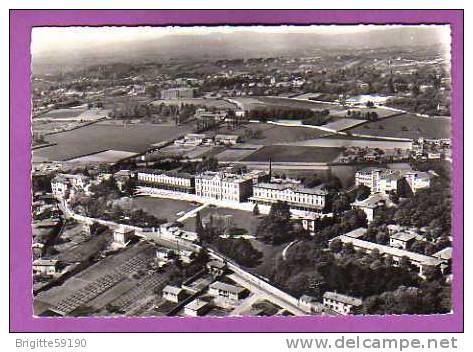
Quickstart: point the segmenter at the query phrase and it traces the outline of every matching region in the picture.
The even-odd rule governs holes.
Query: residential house
[[[326,291],[323,296],[323,305],[324,307],[342,315],[347,315],[356,313],[362,305],[362,300],[358,298],[334,292]]]

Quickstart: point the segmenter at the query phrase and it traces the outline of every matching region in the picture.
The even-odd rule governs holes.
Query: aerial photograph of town
[[[32,272],[33,315],[43,317],[184,317],[392,315],[452,313],[452,196],[450,29],[448,25],[347,25],[271,26],[119,27],[34,27],[31,44]]]

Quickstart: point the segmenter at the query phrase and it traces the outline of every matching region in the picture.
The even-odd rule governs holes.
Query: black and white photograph
[[[316,24],[312,25],[278,25],[34,27],[31,36],[31,116],[32,244],[33,312],[36,317],[260,317],[411,315],[452,314],[452,249],[455,245],[452,234],[451,26],[447,25]]]

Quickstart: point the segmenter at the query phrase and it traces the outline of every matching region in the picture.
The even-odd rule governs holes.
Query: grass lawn
[[[306,146],[276,145],[272,145],[270,146],[265,146],[249,156],[243,159],[245,161],[252,161],[259,162],[268,161],[271,156],[272,162],[310,162],[325,163],[333,161],[340,153],[342,149],[340,148],[330,148]]]
[[[133,207],[137,209],[141,209],[148,213],[153,215],[159,218],[166,218],[169,222],[175,220],[181,216],[185,213],[197,207],[197,205],[193,205],[192,203],[185,201],[170,199],[166,199],[150,197],[142,196],[144,197],[137,197],[132,200]],[[178,215],[177,214],[182,212],[182,214]]]
[[[252,213],[234,209],[211,207],[206,207],[200,211],[201,219],[207,218],[210,214],[227,215],[231,215],[231,219],[232,225],[237,228],[241,228],[247,230],[249,234],[254,234],[261,219],[260,217],[255,217]],[[184,223],[184,229],[191,231],[195,231],[195,217],[187,219]]]
[[[412,138],[412,139],[421,137],[430,138],[447,138],[451,137],[451,120],[447,118],[432,118],[420,117],[413,114],[407,114],[383,119],[380,121],[367,123],[349,130],[352,134],[362,134],[378,136],[398,137],[405,138]]]

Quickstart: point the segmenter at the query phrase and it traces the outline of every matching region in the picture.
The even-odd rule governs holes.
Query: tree
[[[341,252],[343,248],[343,244],[341,240],[338,238],[331,240],[329,247],[332,252],[337,253]]]
[[[278,220],[279,221],[284,221],[288,222],[289,221],[291,216],[290,212],[290,208],[288,204],[285,202],[278,201],[278,202],[272,204],[270,208],[269,216]]]
[[[409,270],[410,268],[410,262],[408,257],[406,256],[402,256],[399,262],[399,267],[404,270]]]
[[[131,197],[135,194],[135,181],[134,179],[130,177],[124,183],[122,187],[122,191],[127,195]]]
[[[342,194],[335,198],[332,204],[332,209],[334,213],[339,214],[346,210],[350,208],[350,202],[347,196]]]
[[[255,249],[249,240],[241,238],[235,239],[224,239],[219,237],[214,240],[213,245],[218,252],[235,260],[238,264],[243,265],[247,267],[253,267],[259,264],[262,257],[263,257],[263,253]]]
[[[255,216],[259,216],[260,214],[259,207],[258,209],[258,204],[255,204],[254,208],[253,209],[253,215]]]
[[[386,245],[389,241],[389,235],[386,233],[382,231],[379,231],[376,235],[376,243]]]
[[[280,244],[291,240],[294,236],[294,232],[290,221],[291,215],[289,206],[286,202],[279,202],[272,204],[270,211],[268,216],[264,217],[258,226],[256,233],[263,241],[273,244]]]
[[[203,235],[204,233],[204,229],[201,218],[200,212],[199,210],[196,214],[195,219],[195,231],[199,236],[199,237]]]
[[[392,203],[393,202],[394,204],[398,204],[399,200],[399,196],[396,191],[392,190],[389,193],[389,197]]]
[[[370,188],[364,185],[360,185],[357,189],[356,199],[359,201],[361,201],[369,197],[371,193],[371,192]]]

